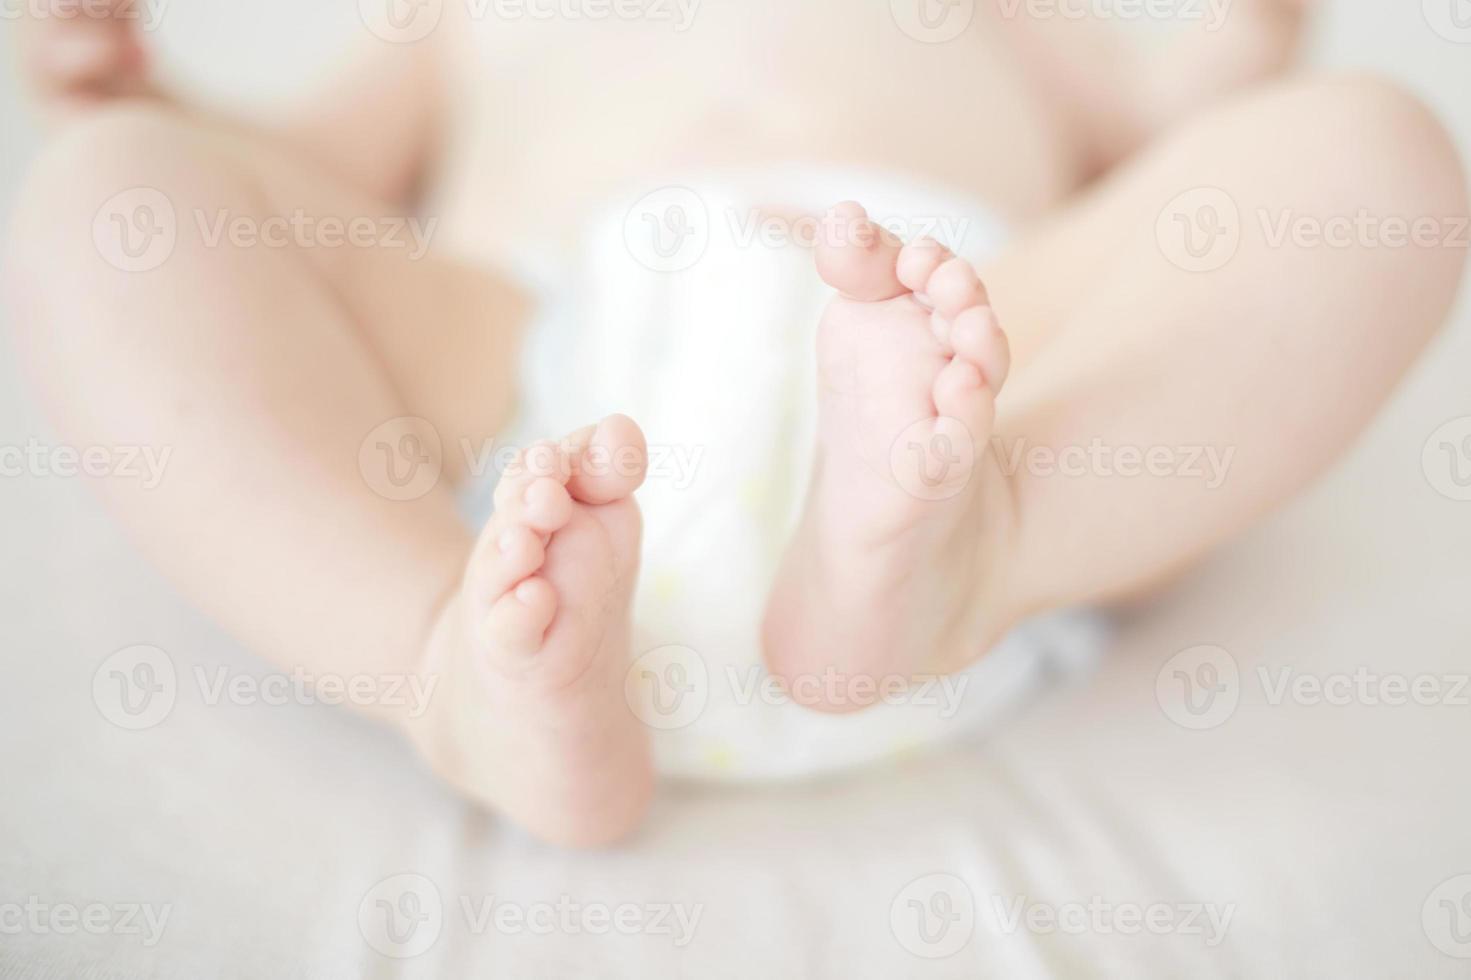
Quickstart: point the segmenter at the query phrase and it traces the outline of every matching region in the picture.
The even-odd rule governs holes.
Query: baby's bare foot
[[[839,711],[861,705],[868,682],[957,670],[977,658],[1002,626],[989,614],[985,597],[995,584],[997,555],[1011,518],[1008,485],[990,447],[996,397],[1009,369],[1008,345],[973,267],[927,238],[903,246],[871,223],[860,206],[844,203],[828,216],[816,259],[822,277],[842,293],[825,312],[819,331],[819,440],[812,488],[800,529],[789,547],[770,602],[764,627],[765,655],[772,673],[787,680],[792,692],[836,690],[831,683],[797,684],[799,679],[832,675],[865,681],[844,688],[840,704],[817,694],[809,706]]]
[[[643,482],[647,457],[643,434],[630,419],[614,415],[557,443],[542,443],[523,451],[496,488],[496,510],[480,537],[460,589],[443,612],[431,643],[425,672],[440,679],[431,709],[410,731],[440,775],[541,838],[565,846],[599,846],[623,837],[637,825],[649,802],[654,778],[646,733],[626,703],[623,691],[630,637],[630,602],[637,574],[641,521],[632,493]]]

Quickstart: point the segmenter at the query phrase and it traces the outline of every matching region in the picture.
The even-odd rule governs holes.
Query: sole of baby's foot
[[[784,559],[768,607],[763,630],[766,663],[799,703],[824,711],[852,711],[868,706],[916,677],[958,670],[976,660],[1004,626],[989,597],[1004,572],[1001,553],[1011,521],[1010,489],[991,445],[996,399],[1010,367],[1007,341],[974,268],[931,239],[902,244],[872,222],[857,204],[843,204],[828,214],[817,250],[818,273],[840,293],[826,309],[819,328],[818,443],[807,508]]]
[[[410,732],[437,772],[461,790],[546,842],[569,847],[600,847],[624,838],[639,825],[652,797],[653,775],[647,732],[625,701],[623,679],[628,666],[631,602],[638,571],[641,519],[632,495],[643,479],[648,459],[642,433],[630,419],[616,415],[557,442],[540,443],[521,452],[497,485],[494,514],[480,535],[460,588],[440,615],[425,663],[425,673],[439,680],[431,708]]]

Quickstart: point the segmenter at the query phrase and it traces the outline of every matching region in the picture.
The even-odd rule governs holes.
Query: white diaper
[[[968,672],[905,692],[861,714],[821,716],[789,702],[760,667],[759,627],[768,592],[805,494],[815,430],[815,327],[830,292],[814,272],[810,250],[789,243],[812,240],[815,224],[789,218],[853,198],[905,238],[929,233],[970,259],[983,260],[1004,242],[1004,229],[982,208],[934,191],[867,174],[788,172],[753,178],[700,177],[676,181],[647,198],[631,193],[591,223],[572,254],[532,256],[525,273],[542,302],[540,319],[528,337],[521,418],[504,443],[515,446],[564,433],[617,411],[640,423],[650,443],[650,475],[639,496],[645,523],[642,573],[634,605],[634,649],[625,690],[635,710],[651,727],[658,765],[667,774],[719,779],[785,778],[855,767],[981,729],[1052,677],[1085,671],[1102,645],[1103,624],[1091,614],[1054,615],[1025,624]],[[835,675],[811,680],[830,694],[864,696]],[[476,502],[488,504],[491,486],[477,487]]]

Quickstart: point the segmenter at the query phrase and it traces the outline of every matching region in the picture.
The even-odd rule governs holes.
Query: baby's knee
[[[1453,137],[1435,113],[1416,93],[1389,79],[1369,73],[1344,73],[1319,77],[1299,84],[1287,97],[1301,134],[1334,135],[1332,139],[1317,139],[1319,177],[1357,199],[1356,205],[1387,211],[1386,216],[1445,218],[1467,212],[1467,187],[1464,168]]]
[[[123,189],[116,185],[129,181],[154,182],[166,180],[187,165],[204,139],[197,127],[175,109],[151,103],[129,102],[101,106],[59,130],[42,148],[33,163],[22,193],[22,203],[44,201],[53,205],[89,196],[99,190]]]
[[[29,242],[48,241],[51,231],[69,231],[76,216],[89,219],[109,197],[138,188],[150,188],[166,194],[189,194],[193,188],[205,186],[234,171],[232,158],[224,149],[221,138],[180,110],[163,104],[147,102],[123,102],[101,106],[58,131],[40,150],[22,184],[17,203],[16,231],[25,234]]]
[[[1454,141],[1433,110],[1414,93],[1391,81],[1370,74],[1356,73],[1315,78],[1286,87],[1279,95],[1272,127],[1278,138],[1265,148],[1296,176],[1273,193],[1278,214],[1295,214],[1315,220],[1323,237],[1306,240],[1333,245],[1314,249],[1316,254],[1335,256],[1334,275],[1348,270],[1344,282],[1379,295],[1407,296],[1404,318],[1394,326],[1413,345],[1439,327],[1462,279],[1471,242],[1466,176]]]
[[[98,210],[110,197],[138,187],[153,187],[167,179],[170,171],[179,166],[177,151],[188,141],[187,125],[168,111],[141,103],[102,107],[60,130],[41,148],[22,181],[9,230],[8,267],[36,268],[65,258],[91,240],[91,224]]]
[[[231,179],[231,165],[215,137],[181,112],[162,105],[136,102],[103,106],[61,129],[40,149],[21,184],[3,248],[7,291],[18,305],[17,326],[25,326],[28,311],[52,307],[85,292],[103,276],[147,270],[150,229],[176,225],[180,212],[175,207],[202,200],[205,189]]]

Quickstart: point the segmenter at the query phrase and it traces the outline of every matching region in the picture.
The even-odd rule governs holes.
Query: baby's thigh
[[[443,255],[436,240],[437,223],[374,200],[268,136],[160,105],[136,103],[104,106],[62,130],[43,148],[20,195],[9,241],[18,304],[51,314],[32,318],[38,323],[118,321],[143,315],[149,328],[167,333],[167,322],[175,322],[181,343],[202,333],[200,302],[230,305],[230,316],[213,315],[209,327],[222,331],[237,323],[259,343],[298,317],[342,325],[333,341],[367,353],[409,412],[434,424],[445,446],[482,442],[503,427],[512,406],[516,344],[528,303],[508,277]],[[357,358],[325,358],[300,369],[351,371]],[[127,302],[106,300],[119,270],[126,272]],[[252,322],[246,308],[260,309],[273,323]],[[454,475],[465,453],[449,453],[450,473]]]
[[[437,218],[392,207],[272,146],[252,145],[231,134],[240,155],[254,166],[277,214],[295,223],[291,235],[304,243],[303,254],[334,289],[411,412],[433,424],[444,447],[447,472],[453,480],[463,478],[474,454],[450,450],[457,446],[480,446],[503,430],[514,413],[520,342],[532,309],[531,298],[512,277],[488,265],[448,253],[439,242]]]

